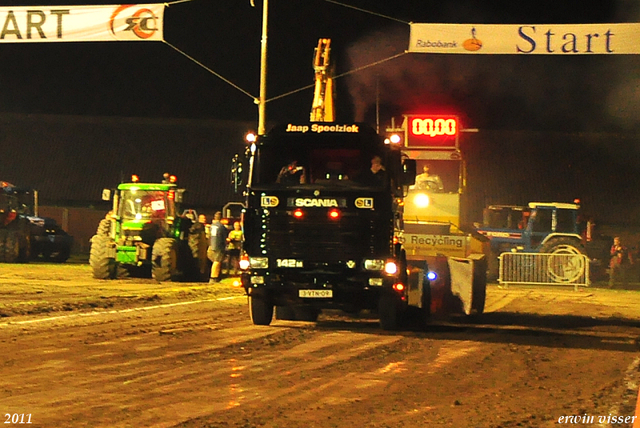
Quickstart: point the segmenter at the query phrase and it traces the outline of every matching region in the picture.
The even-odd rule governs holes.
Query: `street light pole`
[[[260,79],[260,88],[259,99],[257,100],[258,106],[258,135],[262,136],[266,133],[265,129],[266,113],[266,87],[267,65],[267,33],[268,11],[268,0],[263,0],[263,14],[262,27],[261,50]]]

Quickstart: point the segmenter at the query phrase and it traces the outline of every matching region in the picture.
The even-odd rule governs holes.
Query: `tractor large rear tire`
[[[273,318],[274,306],[263,296],[259,295],[255,295],[249,294],[248,299],[250,314],[251,319],[254,325],[270,325]]]
[[[183,273],[179,269],[178,263],[180,251],[179,246],[180,242],[172,238],[160,238],[154,243],[152,253],[152,275],[154,279],[159,282],[174,281],[179,281],[183,279]]]
[[[204,282],[208,281],[210,274],[210,270],[208,265],[207,250],[208,244],[203,225],[199,223],[195,223],[189,230],[188,244],[194,261],[193,274],[193,280],[200,282]]]
[[[577,281],[583,275],[586,268],[586,261],[581,257],[571,257],[571,255],[587,255],[586,250],[582,244],[576,239],[559,237],[561,238],[553,238],[546,242],[540,249],[540,253],[545,253],[558,255],[563,257],[562,262],[552,261],[552,258],[545,268],[550,280],[557,283],[572,283]]]
[[[5,256],[6,242],[7,230],[5,229],[0,229],[0,262],[3,263],[5,262]]]
[[[108,256],[109,252],[108,250],[111,240],[108,236],[102,235],[94,235],[91,239],[91,245],[89,262],[93,272],[93,277],[97,279],[114,279],[116,272],[116,266],[115,259]]]
[[[5,242],[5,263],[15,263],[19,261],[20,257],[20,247],[21,235],[19,230],[14,230],[8,229]]]
[[[576,254],[586,254],[586,251],[583,245],[576,239],[568,238],[561,238],[553,238],[546,242],[540,249],[540,253],[553,253]]]
[[[17,261],[23,263],[28,263],[31,258],[31,237],[29,231],[25,228],[24,230],[20,230],[16,231],[18,233],[19,249],[19,253]]]

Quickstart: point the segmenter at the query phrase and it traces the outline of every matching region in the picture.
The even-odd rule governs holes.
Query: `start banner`
[[[159,4],[80,6],[38,6],[0,7],[0,43],[69,42],[130,41],[163,41],[163,22],[164,4]]]
[[[408,51],[418,53],[477,54],[544,54],[548,55],[611,54],[640,54],[640,23],[588,24],[529,24],[525,25],[511,24],[421,24],[410,24],[410,42]]]

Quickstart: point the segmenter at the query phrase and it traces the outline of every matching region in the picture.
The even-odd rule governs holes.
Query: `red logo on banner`
[[[407,147],[423,147],[446,148],[454,148],[457,146],[458,126],[458,120],[457,116],[411,115],[407,117],[407,139],[406,143]]]
[[[152,37],[158,29],[156,24],[157,18],[152,11],[146,8],[140,8],[123,19],[127,26],[121,31],[131,32],[141,39],[146,39]],[[116,35],[114,24],[124,10],[132,7],[134,5],[122,5],[115,10],[110,19],[110,29],[112,34]]]

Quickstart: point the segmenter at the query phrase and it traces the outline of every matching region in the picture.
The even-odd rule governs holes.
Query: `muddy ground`
[[[33,263],[25,265],[0,265],[0,414],[10,427],[14,416],[30,417],[31,426],[56,427],[469,427],[557,427],[561,417],[582,417],[579,426],[631,427],[631,423],[611,424],[611,416],[634,417],[640,376],[640,292],[635,290],[581,289],[489,286],[485,315],[434,322],[426,331],[383,332],[369,313],[353,317],[331,311],[321,314],[318,323],[276,321],[269,327],[252,326],[242,289],[233,286],[232,277],[219,285],[188,283],[157,283],[151,279],[95,280],[84,262],[58,265]]]

